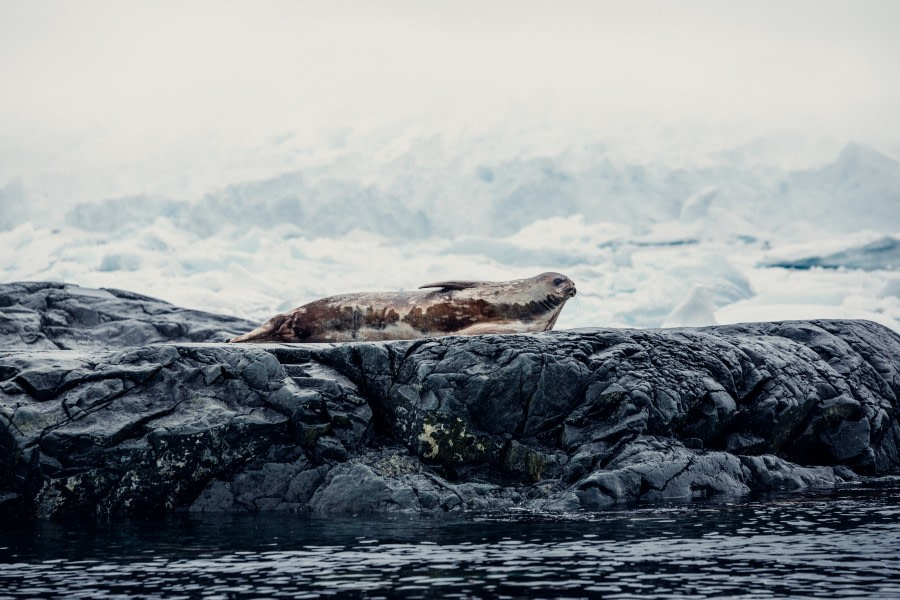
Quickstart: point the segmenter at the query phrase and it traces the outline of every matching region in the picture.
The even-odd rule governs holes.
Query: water
[[[202,598],[433,597],[437,598],[504,597],[704,598],[711,597],[769,598],[773,597],[900,598],[900,482],[893,480],[825,492],[811,492],[734,501],[723,500],[633,507],[586,515],[491,514],[449,518],[389,517],[323,517],[289,514],[174,516],[137,520],[2,523],[0,527],[0,598]]]

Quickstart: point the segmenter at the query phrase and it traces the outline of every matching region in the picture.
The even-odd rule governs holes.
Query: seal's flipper
[[[442,291],[451,290],[461,290],[476,287],[483,284],[485,282],[471,281],[447,281],[443,282],[438,282],[424,285],[419,287],[419,289],[436,288],[441,288]]]
[[[475,335],[498,334],[523,333],[528,331],[527,326],[521,322],[487,322],[485,323],[477,323],[465,328],[452,333],[449,335]]]

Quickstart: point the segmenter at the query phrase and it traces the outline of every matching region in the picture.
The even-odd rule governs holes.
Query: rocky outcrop
[[[93,289],[59,283],[23,282],[0,285],[0,350],[22,347],[38,349],[90,350],[129,347],[166,342],[222,341],[256,327],[257,323],[242,319],[181,308],[160,300],[126,291],[113,289]]]
[[[621,502],[832,485],[858,477],[900,472],[898,401],[900,390],[900,335],[867,321],[818,321],[750,324],[693,329],[647,330],[588,329],[540,334],[443,338],[403,342],[293,345],[233,345],[210,342],[247,329],[247,323],[179,309],[142,296],[48,284],[0,285],[3,345],[0,349],[0,513],[47,516],[76,513],[144,513],[171,510],[216,511],[290,510],[323,512],[495,510],[513,508],[553,511],[595,509]],[[141,334],[128,333],[132,322]]]

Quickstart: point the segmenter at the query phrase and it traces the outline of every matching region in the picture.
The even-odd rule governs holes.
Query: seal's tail
[[[274,318],[255,329],[245,334],[227,340],[227,343],[238,343],[253,342],[260,343],[272,341],[280,341],[276,334],[277,326],[281,323],[276,323]]]

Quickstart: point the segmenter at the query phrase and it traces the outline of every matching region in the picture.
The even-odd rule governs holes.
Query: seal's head
[[[537,281],[535,282],[540,284],[547,296],[559,301],[563,302],[576,295],[576,288],[574,282],[566,276],[562,274],[554,272],[546,272],[532,278]]]
[[[540,309],[542,315],[540,320],[545,320],[546,326],[542,329],[547,332],[554,327],[561,310],[566,301],[577,293],[574,282],[566,276],[555,272],[546,272],[527,280],[530,294],[533,300]]]

